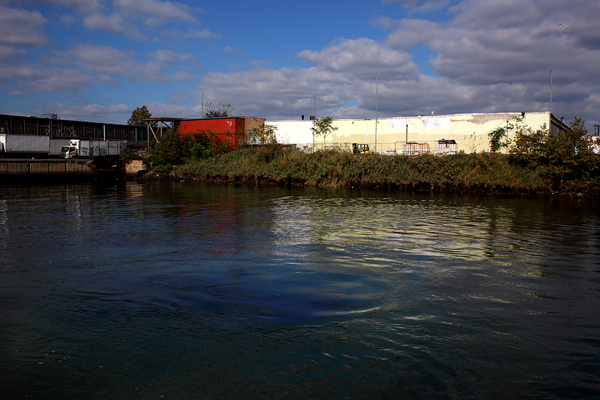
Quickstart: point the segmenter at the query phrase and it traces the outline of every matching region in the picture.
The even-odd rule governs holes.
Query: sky
[[[336,119],[387,118],[436,114],[550,111],[567,122],[578,116],[584,118],[589,132],[600,119],[600,1],[580,0],[376,0],[306,0],[301,2],[260,0],[180,1],[140,0],[0,0],[0,114],[37,115],[54,112],[62,119],[118,123],[126,123],[134,109],[146,104],[153,117],[201,118],[204,105],[210,102],[232,104],[233,114],[277,120],[299,120],[301,115],[332,116]]]

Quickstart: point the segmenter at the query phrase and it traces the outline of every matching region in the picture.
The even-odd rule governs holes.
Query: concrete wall
[[[0,175],[33,175],[37,176],[42,175],[93,175],[94,171],[92,166],[85,163],[77,163],[67,160],[52,160],[48,161],[30,160],[0,160]]]
[[[433,151],[437,146],[437,141],[444,139],[457,141],[456,151],[463,151],[467,153],[489,151],[490,147],[488,133],[499,127],[505,127],[508,121],[523,115],[519,113],[496,113],[494,114],[462,114],[431,116],[423,116],[379,119],[377,126],[377,151],[384,152],[395,149],[398,154],[402,153],[402,149],[407,140],[407,128],[408,130],[408,142],[425,142]],[[375,151],[375,120],[335,120],[334,123],[339,129],[326,138],[326,147],[333,146],[348,148],[351,143],[368,143],[371,149]],[[266,123],[277,127],[277,138],[282,143],[296,144],[312,146],[313,140],[311,129],[313,121],[267,121]],[[532,128],[537,129],[544,125],[550,126],[550,114],[546,112],[540,113],[525,113],[523,123]],[[323,148],[323,137],[314,138],[316,149]]]

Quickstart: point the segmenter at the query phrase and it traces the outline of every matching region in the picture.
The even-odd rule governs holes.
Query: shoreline
[[[149,172],[134,179],[144,181],[162,181],[181,182],[188,181],[227,185],[245,185],[291,187],[301,188],[306,187],[329,189],[353,189],[384,190],[406,192],[474,195],[479,196],[498,196],[518,198],[554,197],[569,198],[582,198],[590,200],[600,200],[600,184],[586,183],[564,184],[557,189],[546,187],[536,187],[516,189],[511,187],[483,184],[477,187],[433,187],[425,182],[418,182],[399,185],[391,183],[387,185],[376,184],[355,186],[349,185],[328,186],[311,184],[301,179],[278,179],[259,177],[248,175],[231,176],[227,175],[209,175],[197,176],[186,174],[179,174],[175,172],[167,173],[149,171]]]

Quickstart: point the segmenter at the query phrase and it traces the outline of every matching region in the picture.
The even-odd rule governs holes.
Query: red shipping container
[[[206,132],[211,131],[222,141],[229,144],[235,148],[239,148],[244,144],[245,134],[245,117],[226,117],[224,118],[207,119],[185,120],[181,120],[179,123],[178,130],[179,134],[184,135],[197,133],[202,131]]]

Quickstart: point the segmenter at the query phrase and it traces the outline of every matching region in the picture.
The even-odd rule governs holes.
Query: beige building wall
[[[467,153],[489,151],[490,147],[488,134],[494,129],[507,126],[507,121],[512,121],[516,118],[523,117],[523,123],[535,130],[545,125],[550,127],[550,113],[546,112],[538,113],[520,113],[464,114],[423,116],[379,119],[375,128],[375,120],[335,120],[333,125],[339,129],[326,138],[326,147],[340,147],[350,149],[352,143],[364,143],[369,144],[370,148],[379,152],[390,152],[402,153],[404,143],[408,142],[427,143],[431,150],[437,149],[437,140],[455,140],[457,144],[456,151],[463,151]],[[267,121],[266,123],[277,127],[277,139],[282,143],[305,145],[309,147],[313,145],[312,126],[312,121]],[[314,138],[315,148],[319,149],[323,148],[323,137]]]
[[[258,130],[262,124],[265,124],[266,119],[262,118],[248,117],[243,116],[245,117],[240,117],[245,119],[245,129],[247,133],[250,130]]]

